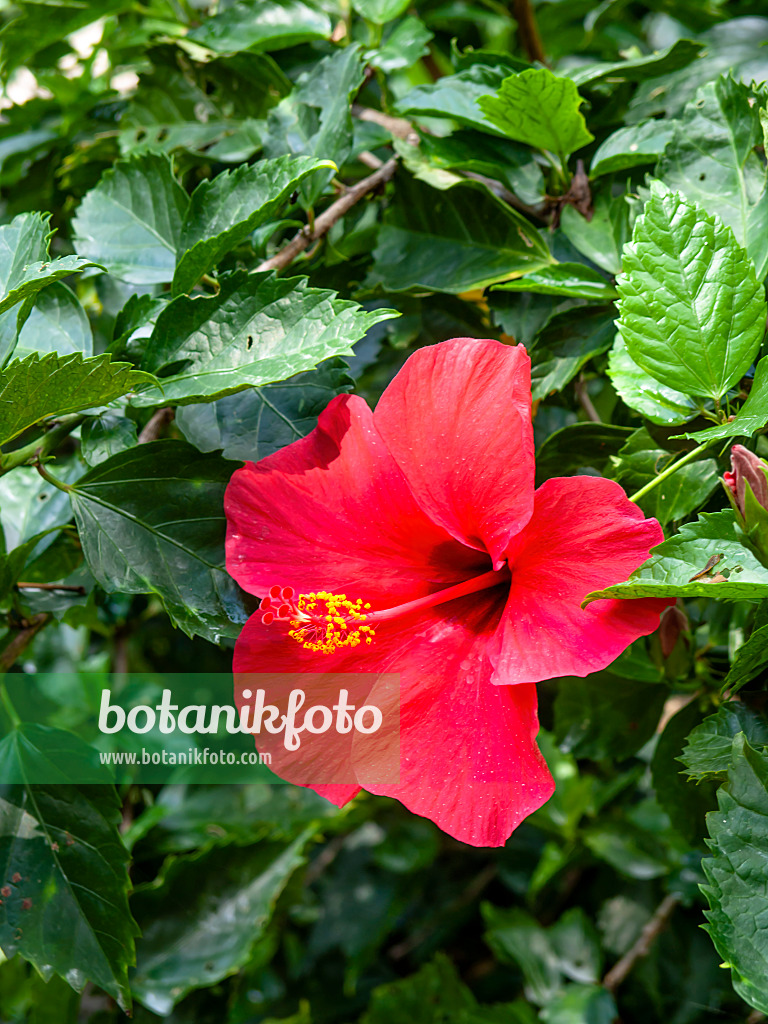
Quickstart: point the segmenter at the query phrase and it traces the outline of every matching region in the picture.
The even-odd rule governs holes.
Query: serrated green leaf
[[[768,423],[768,359],[763,358],[757,364],[749,395],[733,419],[723,424],[694,432],[678,436],[695,440],[700,443],[737,436],[751,436]]]
[[[509,71],[506,67],[490,67],[483,64],[475,64],[453,75],[443,76],[435,83],[415,87],[397,102],[397,112],[406,115],[420,115],[452,119],[462,125],[496,135],[504,134],[481,110],[477,103],[480,98],[500,88]]]
[[[686,107],[658,164],[656,174],[671,190],[680,192],[712,214],[717,214],[733,231],[737,243],[745,249],[755,265],[758,280],[763,280],[768,269],[768,193],[765,162],[756,150],[763,147],[763,132],[759,112],[766,102],[766,90],[736,82],[729,75],[707,84]]]
[[[316,39],[330,38],[332,27],[329,15],[322,10],[298,0],[270,0],[257,5],[243,2],[236,2],[220,10],[214,17],[204,19],[200,25],[189,32],[186,38],[217,53],[230,53],[246,50],[261,52],[278,50]]]
[[[157,593],[161,598],[173,622],[190,635],[200,635],[218,643],[223,636],[236,636],[247,615],[238,589],[224,568],[224,491],[232,472],[232,464],[215,455],[204,455],[183,440],[155,441],[121,452],[90,470],[69,493],[88,566],[100,585],[110,593]]]
[[[764,293],[755,275],[754,264],[736,242],[731,229],[687,199],[654,183],[651,196],[634,228],[632,243],[624,248],[623,271],[617,281],[620,317],[617,324],[633,360],[661,383],[676,390],[717,399],[747,371],[759,348],[765,331],[766,305]]]
[[[223,280],[218,296],[178,297],[159,316],[142,364],[157,371],[163,386],[137,396],[133,404],[141,406],[211,400],[253,387],[286,379],[333,356],[352,354],[352,346],[373,325],[397,314],[390,310],[365,311],[355,302],[337,299],[335,292],[307,287],[307,278],[278,278],[273,274],[249,274],[240,271]],[[171,366],[175,371],[172,375],[163,376]]]
[[[176,1003],[194,989],[213,985],[247,964],[264,932],[278,898],[293,874],[304,862],[303,851],[316,829],[310,826],[289,845],[265,842],[249,847],[227,846],[171,863],[160,885],[136,896],[133,905],[143,933],[137,945],[137,966],[131,982],[136,997],[156,1014],[168,1014]]]
[[[763,672],[768,663],[768,625],[761,625],[753,631],[741,646],[737,649],[725,681],[724,686],[732,693],[740,688]]]
[[[38,295],[27,319],[20,331],[14,353],[15,358],[22,358],[34,351],[42,353],[54,351],[61,355],[79,352],[86,357],[93,355],[93,339],[90,323],[82,306],[73,291],[64,282],[55,282],[44,289]]]
[[[733,740],[741,732],[753,747],[764,747],[768,742],[768,723],[755,712],[739,701],[730,701],[721,705],[719,709],[692,730],[678,760],[685,766],[685,773],[698,782],[706,779],[726,776],[731,762]]]
[[[0,293],[4,295],[13,291],[24,278],[27,265],[46,260],[50,235],[49,216],[37,213],[23,213],[14,218],[10,223],[0,226]],[[10,357],[15,347],[19,329],[23,326],[24,314],[30,310],[26,306],[19,310],[10,310],[0,316],[0,367]]]
[[[113,363],[107,354],[84,359],[80,353],[61,356],[54,352],[41,357],[36,352],[21,360],[11,361],[0,374],[0,444],[7,442],[46,416],[59,415],[105,404],[154,380],[150,374],[135,370],[129,363]]]
[[[193,192],[181,230],[179,245],[179,259],[173,279],[172,293],[176,295],[190,291],[203,275],[219,263],[220,259],[259,226],[272,218],[304,179],[318,170],[336,168],[332,161],[306,157],[292,158],[284,156],[273,160],[265,160],[252,165],[243,165],[232,171],[226,171],[214,178],[203,181]]]
[[[525,277],[500,284],[496,286],[499,290],[514,291],[528,291],[540,294],[556,295],[573,298],[582,298],[596,302],[604,302],[609,301],[616,296],[616,291],[607,279],[597,271],[585,265],[577,263],[559,263],[528,273]]]
[[[674,597],[707,597],[717,600],[761,600],[768,596],[768,570],[743,541],[737,529],[732,509],[717,513],[702,513],[697,522],[684,525],[678,534],[654,548],[650,559],[624,582],[587,595],[585,603],[601,598]],[[705,570],[708,562],[714,555],[723,555],[710,575],[693,581],[691,577]],[[731,574],[727,579],[713,579],[717,575],[722,576],[725,569]]]
[[[38,725],[26,724],[8,734],[0,744],[0,871],[5,887],[0,912],[0,945],[8,958],[18,952],[48,978],[56,972],[80,992],[88,979],[109,993],[126,1012],[131,1008],[127,969],[133,963],[136,928],[128,907],[129,880],[126,868],[128,856],[119,836],[120,802],[105,769],[99,765],[95,752],[73,734]],[[82,778],[85,770],[97,784],[72,786],[60,766],[68,764],[82,765],[76,774]],[[25,780],[44,775],[51,781],[44,785]],[[55,765],[49,756],[56,749]]]
[[[527,220],[477,182],[457,184],[438,194],[427,186],[412,180],[400,185],[397,191],[397,204],[388,211],[387,218],[380,231],[370,278],[371,284],[381,284],[386,291],[429,290],[457,294],[539,269],[552,261],[543,237]]]
[[[100,265],[78,256],[65,256],[48,261],[37,261],[23,267],[20,277],[15,281],[13,286],[0,300],[0,313],[4,312],[20,302],[33,296],[47,285],[63,277]]]
[[[169,282],[173,279],[183,220],[189,203],[188,197],[174,177],[169,158],[153,153],[147,153],[116,163],[85,196],[74,218],[73,225],[78,251],[106,268],[110,273],[130,283],[142,285]]]
[[[705,914],[709,923],[706,928],[720,956],[731,969],[733,985],[737,993],[751,1005],[762,1012],[768,1012],[768,936],[759,923],[768,912],[768,872],[766,865],[768,842],[768,756],[752,749],[742,732],[733,739],[728,780],[718,791],[718,810],[707,815],[712,857],[704,859],[702,864],[709,884],[701,887],[711,907]]]
[[[626,404],[656,424],[682,424],[696,416],[702,410],[691,397],[662,384],[646,373],[633,361],[621,335],[617,335],[609,356],[607,373],[619,395]]]
[[[594,136],[587,130],[585,120],[579,109],[582,102],[575,84],[571,79],[558,77],[546,68],[526,70],[506,78],[495,96],[483,96],[476,101],[486,118],[509,138],[558,155],[564,159],[593,140]]]
[[[620,128],[607,137],[594,153],[590,169],[590,175],[593,179],[606,174],[627,170],[633,167],[656,162],[671,138],[675,128],[675,122],[661,119],[646,121]]]
[[[297,375],[277,384],[253,388],[212,403],[182,406],[177,412],[175,422],[185,437],[201,451],[221,450],[225,459],[257,461],[275,452],[310,432],[316,425],[318,416],[334,396],[348,389],[352,382],[345,363],[340,359],[326,361],[316,370]]]

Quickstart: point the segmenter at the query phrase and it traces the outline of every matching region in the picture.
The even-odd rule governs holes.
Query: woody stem
[[[371,624],[395,618],[422,609],[430,607],[463,597],[507,582],[512,578],[508,567],[504,566],[502,569],[490,571],[451,587],[394,607],[366,614],[366,623]]]

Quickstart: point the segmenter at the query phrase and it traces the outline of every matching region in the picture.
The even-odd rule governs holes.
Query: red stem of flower
[[[504,565],[503,569],[490,571],[449,588],[433,593],[421,598],[387,609],[366,613],[366,624],[372,624],[402,616],[411,612],[443,603],[508,582],[512,578],[508,567]]]

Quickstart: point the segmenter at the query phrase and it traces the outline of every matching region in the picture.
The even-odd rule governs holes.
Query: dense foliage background
[[[0,5],[4,94],[0,136],[0,672],[4,672],[0,779],[0,1020],[108,1024],[132,1007],[136,1021],[323,1024],[532,1024],[757,1022],[768,1009],[768,726],[763,715],[768,647],[768,569],[759,510],[740,527],[718,482],[734,435],[761,453],[768,414],[768,362],[762,362],[768,234],[765,144],[768,23],[758,0],[567,0],[508,6],[494,0],[164,0],[27,1]],[[373,403],[413,348],[462,335],[520,341],[532,351],[538,477],[595,471],[620,481],[671,538],[637,578],[614,592],[678,597],[655,637],[638,642],[605,673],[541,684],[542,744],[558,791],[499,851],[463,847],[393,801],[362,795],[341,812],[308,791],[280,785],[43,787],[22,781],[46,745],[19,721],[33,705],[72,733],[93,714],[105,673],[229,671],[233,640],[253,604],[223,572],[223,488],[240,459],[262,457],[307,432],[331,396],[351,388]]]

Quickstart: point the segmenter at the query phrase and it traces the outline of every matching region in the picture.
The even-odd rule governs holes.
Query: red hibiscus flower
[[[555,785],[535,742],[538,726],[535,682],[560,675],[582,676],[609,665],[634,639],[653,631],[667,602],[656,600],[602,600],[581,608],[584,595],[625,579],[664,537],[657,521],[646,519],[615,482],[591,476],[550,479],[535,491],[529,357],[523,347],[461,337],[415,352],[382,395],[374,413],[360,397],[342,395],[330,402],[312,433],[275,454],[236,471],[226,493],[228,571],[247,591],[266,599],[245,626],[235,648],[234,673],[400,673],[400,781],[364,784],[370,792],[391,796],[463,842],[480,846],[501,846],[516,826],[549,798]],[[312,787],[341,806],[362,788],[352,783]]]

